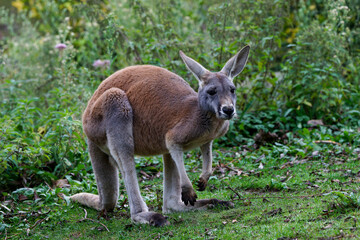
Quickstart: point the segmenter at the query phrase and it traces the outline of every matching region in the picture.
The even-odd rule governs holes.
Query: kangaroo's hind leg
[[[119,184],[119,178],[117,166],[115,162],[111,159],[109,155],[105,153],[94,143],[88,138],[88,148],[91,161],[97,184],[98,191],[98,195],[87,193],[81,193],[71,196],[72,200],[84,205],[95,209],[101,211],[112,211],[116,206],[118,198]]]
[[[170,154],[163,155],[164,169],[164,176],[163,211],[164,213],[168,213],[182,211],[200,210],[204,210],[216,206],[232,207],[235,205],[229,201],[224,201],[216,199],[202,199],[198,200],[192,205],[185,205],[181,198],[181,193],[182,189],[181,188],[180,176],[175,162],[172,158]]]
[[[89,152],[97,184],[98,192],[99,195],[94,195],[91,197],[91,194],[87,194],[88,196],[92,198],[92,205],[89,207],[93,207],[98,210],[107,211],[112,211],[116,206],[118,198],[119,186],[119,178],[117,166],[111,160],[108,155],[103,152],[89,139],[88,146]]]
[[[169,223],[161,214],[153,212],[149,212],[145,202],[141,196],[136,173],[134,158],[133,123],[133,116],[132,109],[126,95],[122,90],[115,88],[111,88],[103,94],[107,94],[103,104],[105,126],[106,130],[107,146],[110,152],[111,158],[120,170],[124,181],[128,197],[130,207],[131,217],[134,222],[145,223],[156,226],[161,226]]]

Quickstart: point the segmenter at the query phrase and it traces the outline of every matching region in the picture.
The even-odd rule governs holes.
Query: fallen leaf
[[[53,184],[53,188],[70,188],[71,186],[68,181],[67,179],[60,179],[56,180]]]
[[[243,204],[245,206],[249,206],[253,203],[250,201],[244,201]]]
[[[317,156],[319,155],[319,151],[313,151],[312,154],[313,158],[315,156]]]
[[[304,184],[311,186],[314,184],[309,181],[306,181]]]
[[[332,227],[332,224],[330,224],[326,225],[326,226],[322,228],[323,230],[328,229]]]
[[[19,201],[23,201],[28,199],[28,197],[22,194],[20,194],[19,197]]]
[[[274,216],[282,213],[282,208],[278,208],[278,209],[273,210],[269,212],[263,214],[263,215]]]
[[[260,162],[258,169],[259,168],[260,169],[264,169],[264,165]]]
[[[306,123],[309,125],[313,127],[318,126],[323,126],[324,124],[322,120],[320,119],[314,119],[310,120]]]
[[[222,174],[226,173],[225,172],[225,169],[219,165],[218,165],[216,169],[217,171],[218,172]]]
[[[151,178],[151,176],[144,171],[142,170],[140,170],[140,174],[141,174],[147,178]]]
[[[257,163],[261,161],[261,160],[265,158],[265,154],[262,154],[260,157],[255,160],[255,163]]]
[[[40,199],[40,198],[37,193],[35,189],[34,191],[34,200]]]

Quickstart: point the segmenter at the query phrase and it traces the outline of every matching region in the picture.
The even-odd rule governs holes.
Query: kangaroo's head
[[[194,60],[188,57],[180,50],[180,55],[187,67],[199,81],[199,88],[198,95],[200,107],[203,111],[211,112],[215,114],[217,118],[227,120],[233,118],[236,114],[236,89],[233,80],[244,68],[247,62],[250,46],[246,46],[239,51],[236,55],[229,59],[223,68],[220,72],[211,72],[206,69],[200,64]]]

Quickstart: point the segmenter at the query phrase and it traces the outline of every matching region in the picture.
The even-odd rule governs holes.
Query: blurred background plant
[[[235,146],[255,143],[254,136],[261,131],[282,134],[303,129],[311,119],[322,119],[325,125],[330,125],[339,130],[345,126],[356,128],[360,127],[360,0],[307,0],[301,1],[269,0],[251,1],[239,0],[222,3],[218,1],[142,0],[107,1],[91,0],[0,0],[0,118],[0,190],[4,195],[19,187],[32,187],[44,181],[48,182],[71,175],[75,179],[83,178],[91,168],[81,127],[81,114],[93,92],[101,81],[118,69],[135,64],[152,64],[167,68],[183,77],[197,90],[197,83],[179,58],[178,51],[182,50],[209,69],[219,70],[226,60],[248,43],[252,48],[248,64],[241,76],[236,79],[239,117],[231,123],[230,133],[216,142],[219,146]],[[56,44],[64,44],[59,49]]]

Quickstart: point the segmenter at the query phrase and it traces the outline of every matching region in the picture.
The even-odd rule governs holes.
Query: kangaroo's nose
[[[233,106],[224,106],[223,108],[222,106],[222,111],[227,115],[231,117],[233,115],[234,111],[234,110]]]

